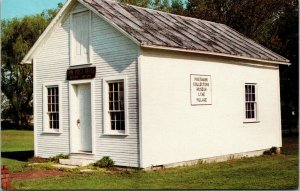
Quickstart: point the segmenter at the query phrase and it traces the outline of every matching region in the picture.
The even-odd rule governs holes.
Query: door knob
[[[77,125],[78,127],[80,123],[80,119],[77,119]]]

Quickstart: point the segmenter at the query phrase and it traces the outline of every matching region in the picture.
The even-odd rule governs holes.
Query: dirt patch
[[[31,157],[33,158],[29,158],[28,161],[28,162],[37,163],[43,163],[48,162],[48,159],[39,157]]]
[[[22,172],[12,173],[12,181],[30,180],[34,179],[38,179],[45,178],[51,176],[61,176],[67,174],[68,172],[61,171],[57,170],[29,170],[31,171],[26,171]]]

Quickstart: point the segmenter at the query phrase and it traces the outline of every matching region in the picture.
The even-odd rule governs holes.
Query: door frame
[[[91,79],[87,80],[79,80],[69,81],[69,149],[70,147],[69,153],[80,153],[82,152],[74,151],[73,144],[72,144],[74,140],[73,139],[73,134],[74,134],[72,130],[74,128],[72,125],[74,121],[76,119],[73,112],[74,105],[71,104],[75,102],[73,102],[76,98],[73,92],[73,86],[76,85],[86,84],[90,84],[91,98],[91,128],[92,148],[92,152],[90,153],[85,153],[84,151],[84,154],[95,154],[95,135],[96,131],[95,130],[94,105],[94,79]]]

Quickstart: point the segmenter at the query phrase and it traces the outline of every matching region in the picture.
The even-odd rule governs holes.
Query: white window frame
[[[59,82],[53,82],[49,83],[44,83],[43,86],[43,133],[54,133],[54,134],[58,133],[58,134],[62,133],[62,92],[61,83]],[[49,125],[48,108],[48,88],[52,88],[50,87],[58,87],[59,94],[58,92],[59,100],[59,128],[58,130],[54,129],[50,129]]]
[[[103,78],[103,118],[104,134],[107,135],[129,135],[128,120],[128,111],[127,88],[127,77],[125,76],[115,76],[111,77],[107,77]],[[125,126],[125,130],[111,130],[110,120],[109,107],[109,90],[108,83],[113,82],[117,82],[119,81],[123,81],[124,83],[124,100]]]
[[[70,56],[70,66],[74,66],[87,65],[92,64],[93,60],[93,55],[92,40],[92,15],[91,11],[84,9],[78,9],[80,10],[75,10],[70,13],[70,50],[69,48]],[[75,49],[74,45],[76,44],[75,41],[75,39],[73,33],[73,18],[74,14],[82,13],[84,12],[88,12],[89,14],[89,32],[88,37],[89,35],[88,45],[89,43],[88,52],[88,62],[86,63],[75,64],[74,61],[74,53]]]
[[[248,123],[259,122],[258,117],[258,89],[257,83],[244,83],[244,87],[243,85],[244,91],[244,95],[243,93],[244,99],[244,123]],[[249,85],[254,86],[255,90],[255,99],[254,104],[255,102],[254,107],[255,107],[254,110],[254,116],[256,117],[252,118],[246,118],[246,104],[248,101],[246,99],[246,85]]]

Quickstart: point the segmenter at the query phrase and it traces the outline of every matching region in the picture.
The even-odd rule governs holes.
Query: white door
[[[77,93],[78,103],[78,118],[77,122],[80,129],[79,133],[80,145],[79,150],[85,152],[91,152],[92,150],[92,141],[91,120],[91,91],[90,84],[84,84],[82,85],[78,85]]]

